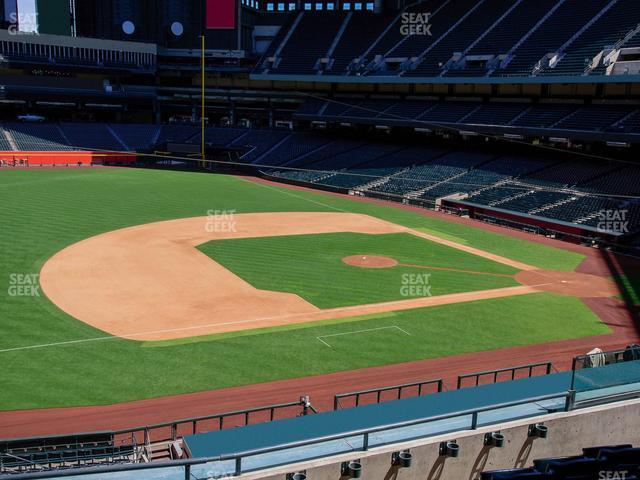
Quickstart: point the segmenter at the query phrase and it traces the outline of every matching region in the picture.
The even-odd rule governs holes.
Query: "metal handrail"
[[[475,378],[475,386],[479,385],[480,376],[494,375],[493,383],[497,382],[498,373],[511,372],[511,380],[515,380],[515,373],[520,370],[529,370],[529,377],[532,376],[534,368],[545,367],[545,374],[547,375],[551,373],[552,366],[552,362],[540,362],[525,365],[503,368],[472,373],[458,376],[457,385],[457,389],[460,389],[462,385],[462,381],[467,378]]]
[[[360,396],[375,393],[377,394],[376,399],[377,403],[380,403],[381,399],[381,393],[384,392],[398,389],[398,394],[397,399],[401,399],[402,391],[407,388],[418,387],[418,397],[422,394],[423,387],[428,385],[437,384],[438,387],[437,392],[442,392],[443,388],[443,379],[434,379],[425,381],[415,382],[383,387],[338,394],[334,396],[334,411],[338,409],[340,400],[347,397],[356,396],[356,401],[355,406],[359,406]]]
[[[479,408],[469,409],[383,425],[372,428],[358,429],[336,434],[327,435],[311,439],[285,443],[275,446],[252,449],[231,454],[227,454],[211,457],[165,462],[123,465],[104,467],[82,468],[59,471],[54,471],[12,475],[11,478],[15,480],[39,479],[83,475],[99,474],[162,468],[185,467],[185,479],[189,479],[191,466],[215,462],[235,460],[235,475],[240,475],[242,471],[242,458],[289,449],[317,444],[363,435],[363,447],[357,451],[367,451],[369,447],[369,436],[375,433],[468,415],[472,415],[471,430],[475,430],[478,425],[478,415],[484,412],[554,399],[565,398],[564,410],[569,411],[573,408],[575,397],[575,392],[569,390],[562,392],[533,397],[516,401],[505,402]]]
[[[223,426],[223,418],[241,415],[245,415],[245,421],[248,420],[248,414],[264,411],[271,411],[270,420],[274,420],[275,410],[288,407],[301,406],[300,400],[296,402],[292,402],[248,409],[221,413],[204,416],[193,417],[167,422],[116,430],[107,430],[77,433],[73,433],[66,435],[54,435],[5,439],[0,439],[0,444],[13,442],[35,440],[46,440],[50,438],[67,437],[91,435],[109,434],[113,436],[141,432],[145,433],[145,444],[149,439],[149,431],[161,428],[172,427],[172,439],[174,441],[173,434],[177,432],[177,426],[180,425],[209,420],[220,419],[219,425]],[[310,410],[317,413],[311,406]]]

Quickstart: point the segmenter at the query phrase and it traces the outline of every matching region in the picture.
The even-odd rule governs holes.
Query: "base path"
[[[137,340],[164,340],[338,318],[531,293],[535,291],[535,286],[522,286],[348,307],[321,310],[297,295],[289,293],[259,290],[198,250],[197,246],[212,240],[273,236],[351,232],[371,234],[408,233],[501,263],[525,270],[534,270],[531,266],[429,235],[367,215],[347,213],[318,212],[241,214],[227,217],[198,217],[153,223],[123,229],[92,237],[67,247],[49,259],[41,269],[40,280],[43,291],[54,304],[75,318],[115,336]]]

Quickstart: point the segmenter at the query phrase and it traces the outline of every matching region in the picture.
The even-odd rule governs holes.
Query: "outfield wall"
[[[0,167],[22,167],[45,166],[80,166],[103,165],[127,165],[136,162],[136,154],[120,153],[102,153],[87,151],[0,151]]]
[[[358,452],[289,465],[242,475],[247,479],[284,480],[288,473],[305,471],[309,480],[333,480],[341,478],[340,470],[342,461],[360,460],[362,467],[362,478],[404,480],[474,480],[483,471],[532,466],[534,459],[582,454],[582,448],[604,445],[629,444],[640,447],[640,399],[635,399],[622,402],[531,418],[465,432],[459,432],[372,449],[366,452]],[[409,448],[413,458],[411,468],[399,468],[391,465],[392,453]],[[458,459],[439,456],[440,441],[456,440],[460,447]],[[484,435],[498,430],[505,436],[504,448],[483,446]],[[542,421],[548,428],[548,437],[544,439],[528,437],[528,426]]]

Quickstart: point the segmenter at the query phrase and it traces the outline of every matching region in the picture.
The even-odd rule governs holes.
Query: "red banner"
[[[207,0],[206,5],[206,29],[235,29],[236,21],[236,0]]]

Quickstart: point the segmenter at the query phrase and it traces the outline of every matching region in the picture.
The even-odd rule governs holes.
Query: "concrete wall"
[[[305,470],[309,480],[337,480],[341,478],[340,469],[342,461],[360,459],[362,464],[362,480],[470,480],[479,478],[480,472],[487,470],[531,466],[534,459],[555,456],[580,455],[583,447],[628,443],[640,447],[640,400],[630,400],[624,402],[532,418],[471,431],[458,432],[447,435],[397,444],[387,447],[311,461],[241,476],[247,479],[283,480],[287,473]],[[412,468],[400,469],[391,466],[391,453],[409,448],[413,456]],[[438,453],[440,442],[456,439],[460,448],[459,458],[442,458]],[[498,430],[505,436],[504,448],[483,447],[484,434]],[[542,421],[549,429],[547,439],[528,439],[528,425]]]

